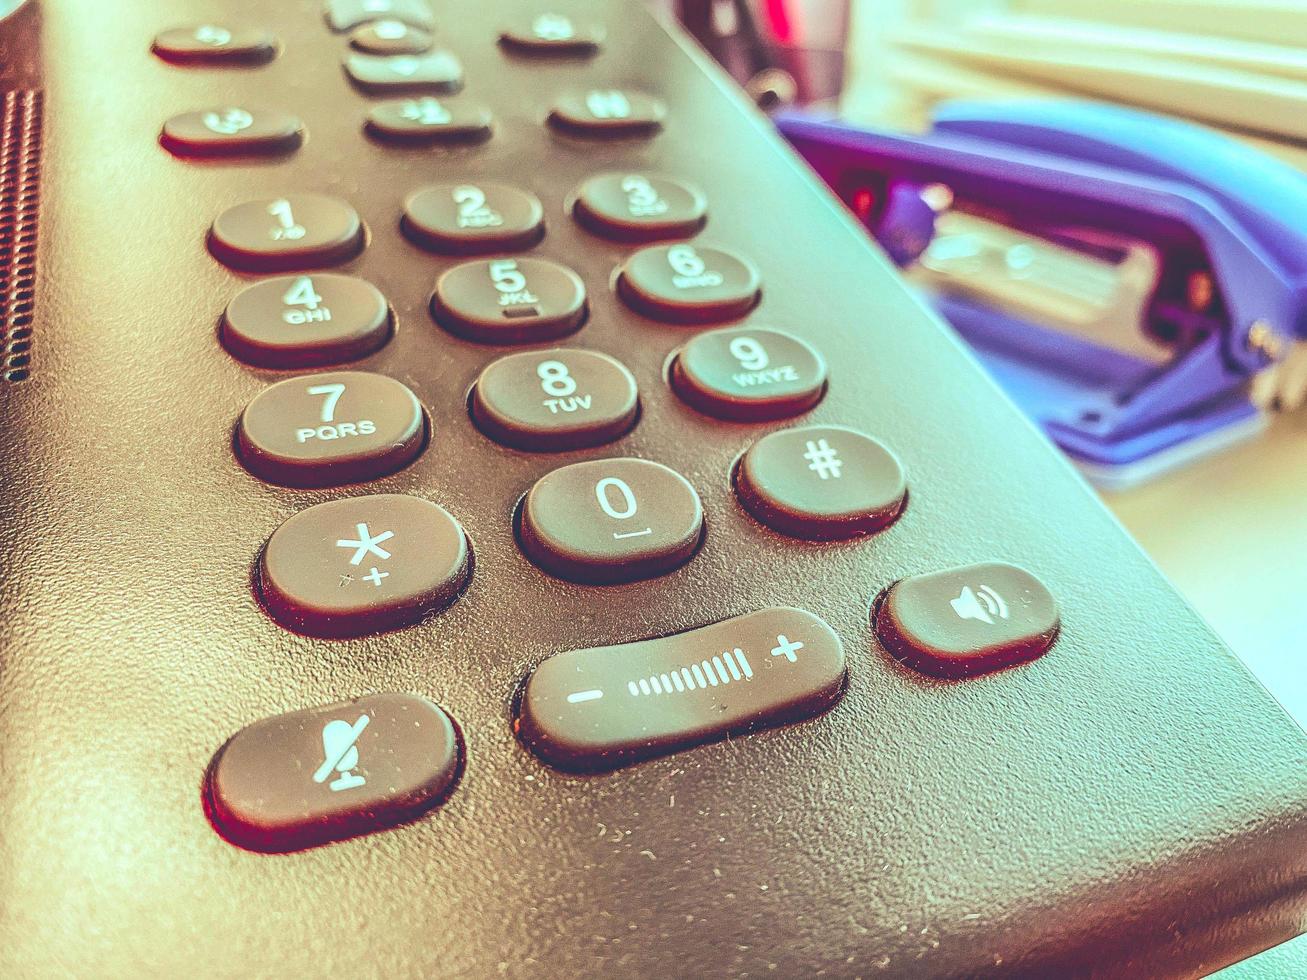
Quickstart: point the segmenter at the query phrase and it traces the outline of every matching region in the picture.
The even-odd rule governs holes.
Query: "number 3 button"
[[[639,406],[636,382],[628,369],[611,357],[593,351],[556,349],[509,355],[490,364],[478,378],[470,405],[473,418],[481,430],[501,444],[532,451],[554,451],[602,445],[620,437],[634,425]]]
[[[269,482],[296,487],[321,487],[375,479],[400,469],[418,456],[426,441],[426,419],[418,399],[403,383],[380,375],[356,371],[341,371],[294,378],[271,385],[251,402],[240,419],[237,439],[241,460],[252,473]]]
[[[610,584],[654,577],[679,567],[693,555],[703,535],[703,510],[697,493],[683,477],[661,464],[630,457],[582,462],[555,470],[538,481],[525,496],[520,512],[520,543],[527,556],[544,570],[559,577],[583,583]]]

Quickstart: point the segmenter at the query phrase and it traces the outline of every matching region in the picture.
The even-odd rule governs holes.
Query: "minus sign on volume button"
[[[677,635],[612,646],[570,651],[545,659],[527,679],[516,724],[518,735],[530,750],[550,765],[570,771],[603,771],[740,733],[809,718],[831,707],[843,693],[847,669],[840,639],[824,621],[807,611],[776,606]]]

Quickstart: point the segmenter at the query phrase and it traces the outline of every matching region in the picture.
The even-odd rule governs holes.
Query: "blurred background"
[[[1294,168],[1286,188],[1284,173],[1269,172],[1292,201],[1301,193],[1307,222],[1307,4],[1297,0],[682,0],[668,4],[767,110],[795,108],[871,133],[926,132],[940,106],[965,100],[1088,100],[1133,108],[1183,121]],[[1307,388],[1302,349],[1291,337],[1281,336],[1276,360],[1235,384],[1243,421],[1177,447],[1182,451],[1093,478],[1106,502],[1143,547],[1300,722],[1307,723],[1307,600],[1307,413],[1298,407]],[[1235,194],[1258,181],[1236,159],[1207,178]],[[1044,242],[1044,269],[1057,271],[1065,240],[1056,249]],[[1123,314],[1139,320],[1153,282],[1144,282],[1144,296]],[[1126,322],[1121,330],[1156,334],[1156,324]],[[908,262],[904,272],[920,283],[919,269]],[[1152,380],[1171,363],[1148,368]],[[1076,271],[1082,280],[1099,266]],[[1258,187],[1247,188],[1256,206]],[[1107,270],[1118,277],[1124,263]]]

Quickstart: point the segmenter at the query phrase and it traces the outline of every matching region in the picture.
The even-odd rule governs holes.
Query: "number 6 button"
[[[270,482],[294,487],[321,487],[374,479],[400,469],[418,456],[426,441],[426,419],[418,399],[405,385],[386,376],[356,371],[341,371],[293,378],[269,386],[248,405],[237,426],[240,458],[252,473]]]
[[[578,463],[555,470],[538,481],[525,496],[520,512],[520,544],[529,558],[547,572],[568,580],[596,584],[625,582],[657,576],[677,568],[692,556],[703,535],[703,511],[697,492],[682,476],[660,464],[631,457]]]

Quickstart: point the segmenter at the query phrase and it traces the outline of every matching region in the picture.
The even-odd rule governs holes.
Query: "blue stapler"
[[[1062,101],[950,102],[938,107],[931,131],[922,135],[873,131],[797,112],[777,117],[781,131],[852,209],[979,355],[1002,386],[1096,484],[1124,488],[1260,431],[1265,419],[1248,399],[1248,382],[1296,338],[1307,337],[1307,178],[1291,167],[1217,133],[1177,121],[1108,105]]]

